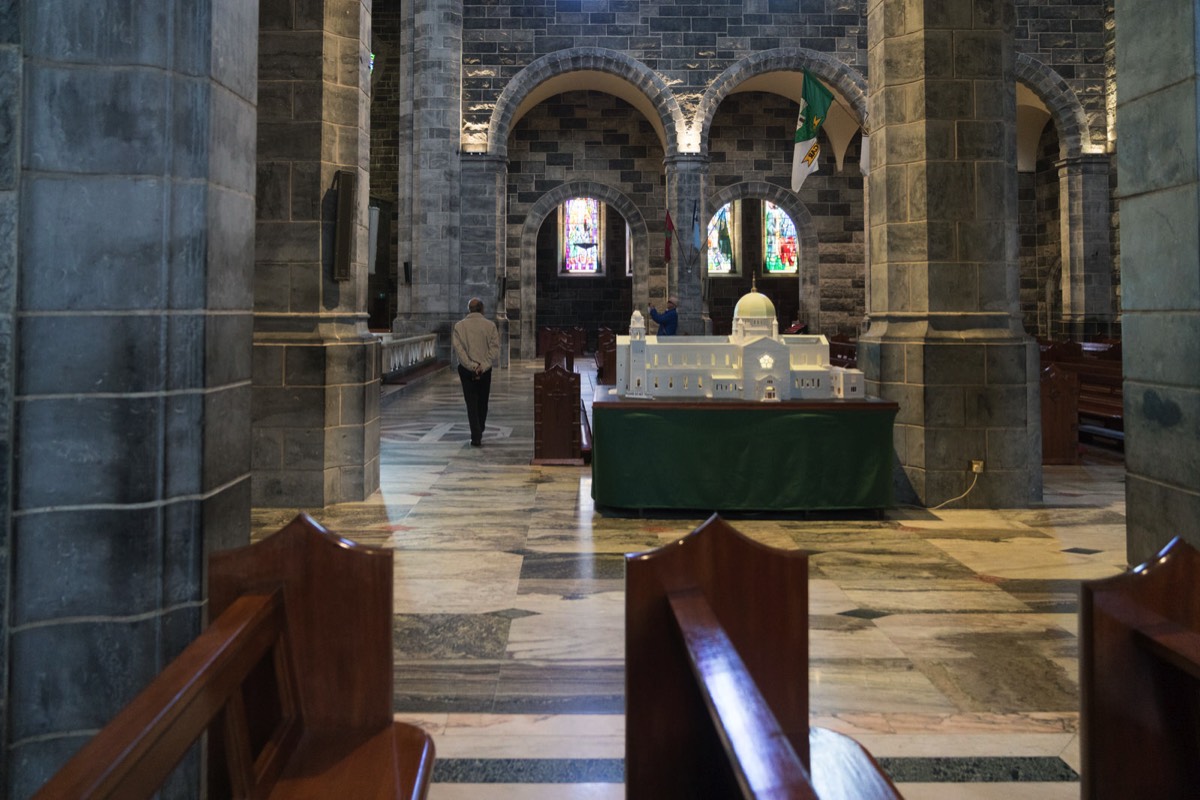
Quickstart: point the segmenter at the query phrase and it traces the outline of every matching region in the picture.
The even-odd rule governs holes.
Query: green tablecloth
[[[856,509],[881,509],[892,505],[893,444],[892,433],[897,404],[876,400],[746,403],[635,401],[598,394],[593,404],[592,496],[598,506],[632,509],[692,509],[704,511],[768,511]]]

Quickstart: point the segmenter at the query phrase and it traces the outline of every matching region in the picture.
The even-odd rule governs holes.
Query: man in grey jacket
[[[472,298],[468,305],[468,315],[454,325],[452,339],[453,347],[459,362],[458,370],[466,405],[471,434],[471,446],[480,447],[486,422],[493,364],[499,356],[500,347],[498,331],[494,323],[483,316],[484,304],[479,298]]]

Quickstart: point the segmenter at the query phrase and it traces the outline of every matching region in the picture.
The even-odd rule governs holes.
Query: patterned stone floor
[[[485,446],[471,449],[456,373],[448,370],[384,399],[380,491],[365,502],[307,510],[340,536],[397,550],[395,596],[396,712],[432,732],[439,752],[431,800],[564,800],[623,797],[623,554],[657,547],[690,532],[702,517],[639,518],[601,515],[592,507],[589,468],[529,465],[533,450],[532,362],[519,362],[496,373]],[[814,723],[853,735],[885,765],[908,800],[1078,798],[1077,581],[1114,574],[1124,568],[1124,472],[1120,460],[1100,455],[1077,467],[1046,467],[1044,501],[1035,508],[993,511],[899,508],[871,520],[738,519],[733,525],[767,544],[811,552],[809,682]],[[289,519],[297,509],[256,510],[255,536],[267,534]],[[595,375],[583,372],[585,397]]]

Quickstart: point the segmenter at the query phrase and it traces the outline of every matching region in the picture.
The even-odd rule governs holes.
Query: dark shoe
[[[482,445],[481,441],[477,441],[473,440],[469,443],[473,447],[481,447]]]

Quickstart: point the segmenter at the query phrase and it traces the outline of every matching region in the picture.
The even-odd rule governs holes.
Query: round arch
[[[1016,55],[1015,79],[1031,90],[1044,104],[1058,133],[1061,158],[1071,158],[1081,155],[1085,150],[1085,144],[1090,141],[1090,131],[1085,112],[1074,90],[1053,69],[1024,52]]]
[[[747,199],[766,200],[780,207],[789,215],[796,227],[799,246],[798,266],[799,280],[799,306],[803,311],[811,332],[820,332],[819,311],[820,307],[819,284],[819,243],[815,222],[810,212],[794,193],[787,189],[774,184],[760,181],[748,181],[727,186],[710,196],[705,220],[710,219],[723,206],[736,200]]]
[[[489,124],[487,153],[505,157],[510,130],[529,108],[556,93],[569,90],[593,89],[615,95],[641,111],[658,133],[666,153],[677,152],[679,131],[684,127],[683,115],[677,100],[664,80],[643,64],[621,52],[602,48],[579,47],[558,51],[536,59],[509,81],[497,100]]]
[[[701,142],[706,141],[713,118],[725,98],[748,81],[775,73],[810,73],[832,88],[847,104],[847,110],[861,127],[867,130],[867,80],[861,73],[828,54],[804,48],[779,48],[760,52],[734,62],[710,84],[700,101],[692,125],[693,132]],[[792,93],[778,92],[799,101],[800,86],[797,82]]]
[[[583,180],[562,184],[546,192],[532,205],[521,229],[519,298],[520,320],[519,337],[521,359],[536,358],[537,268],[536,260],[538,232],[548,216],[561,204],[572,197],[594,197],[616,210],[624,219],[630,230],[633,272],[632,292],[636,308],[644,305],[648,299],[648,277],[647,273],[649,238],[648,226],[645,218],[634,202],[620,190],[598,182]]]

